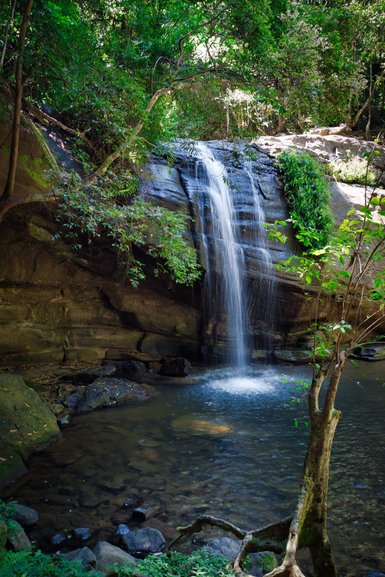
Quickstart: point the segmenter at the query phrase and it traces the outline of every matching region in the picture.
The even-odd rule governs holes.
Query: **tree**
[[[33,0],[27,0],[24,6],[22,14],[22,21],[19,33],[15,77],[15,89],[14,108],[12,130],[12,138],[8,174],[6,184],[1,199],[2,204],[7,202],[13,194],[15,183],[16,170],[19,150],[19,141],[21,114],[21,109],[23,90],[23,61],[26,38],[33,2]],[[6,39],[4,42],[4,48],[6,48]]]
[[[291,517],[280,522],[255,531],[244,531],[220,519],[204,516],[188,527],[179,528],[181,537],[200,530],[207,524],[230,531],[243,541],[241,550],[234,562],[234,567],[238,575],[243,576],[242,564],[249,553],[266,549],[278,552],[285,551],[281,565],[269,573],[267,577],[304,577],[295,559],[298,547],[308,547],[311,553],[316,577],[336,577],[337,573],[327,532],[327,500],[330,459],[335,431],[342,414],[334,404],[347,359],[357,347],[372,341],[385,319],[385,193],[376,187],[366,187],[363,205],[348,212],[346,217],[331,236],[326,246],[308,249],[299,257],[292,256],[283,263],[284,269],[298,275],[313,293],[315,316],[313,325],[314,339],[313,375],[310,383],[303,384],[303,390],[307,393],[310,429],[308,446],[304,464],[303,476],[296,509]],[[323,298],[335,298],[338,318],[329,322],[319,323],[318,312]],[[280,241],[285,240],[280,223],[271,228],[270,235]],[[309,229],[296,222],[298,235],[302,239],[309,234]],[[368,156],[368,170],[370,162],[378,152],[375,146]],[[314,228],[311,232],[312,238],[318,234]]]

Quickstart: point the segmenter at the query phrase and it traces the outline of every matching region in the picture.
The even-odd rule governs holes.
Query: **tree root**
[[[242,569],[242,565],[250,553],[268,550],[276,553],[280,553],[284,550],[288,533],[292,518],[288,517],[276,523],[271,524],[260,529],[252,531],[246,531],[225,520],[208,515],[204,515],[197,518],[192,524],[182,527],[177,528],[180,534],[177,538],[172,541],[168,547],[169,550],[184,538],[199,532],[206,526],[217,527],[233,534],[242,541],[239,553],[233,563],[234,571],[241,577],[247,577]],[[290,577],[303,577],[301,572],[290,575]]]
[[[264,576],[265,577],[305,577],[296,562],[292,563],[288,563],[284,561],[280,566],[275,569]]]

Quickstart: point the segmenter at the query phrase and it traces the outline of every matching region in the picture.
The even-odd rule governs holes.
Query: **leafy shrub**
[[[338,181],[344,182],[350,184],[358,184],[371,186],[375,186],[377,182],[377,177],[375,169],[372,167],[368,167],[368,163],[365,158],[355,157],[344,160],[338,160],[329,164],[328,170],[332,176]]]
[[[0,577],[89,577],[90,573],[82,568],[81,561],[70,561],[64,557],[59,555],[48,555],[38,551],[34,553],[30,551],[10,552],[12,551],[3,551],[0,557]],[[101,577],[101,572],[92,572],[93,577]]]
[[[290,215],[298,240],[307,248],[321,248],[327,244],[333,225],[333,218],[329,207],[330,195],[328,184],[324,171],[318,162],[307,153],[299,153],[292,151],[285,151],[279,155],[277,162],[280,169],[285,191],[289,204]]]
[[[123,180],[115,177],[111,183],[106,179],[97,185],[88,186],[87,190],[77,188],[76,183],[65,191],[57,215],[58,220],[62,222],[63,236],[72,243],[73,248],[80,249],[90,241],[99,238],[106,240],[117,252],[122,271],[134,287],[138,286],[139,282],[144,279],[143,263],[135,257],[133,246],[138,247],[156,261],[155,273],[164,270],[178,283],[190,285],[200,277],[200,268],[195,249],[189,245],[184,236],[187,225],[184,215],[155,205],[138,196],[133,196],[133,186],[130,179],[125,185]]]
[[[145,559],[134,566],[125,566],[119,569],[118,576],[123,577],[139,574],[145,575],[149,577],[235,577],[234,571],[228,567],[228,561],[223,555],[214,555],[204,550],[198,550],[193,552],[189,556],[176,552],[154,556],[149,556]]]

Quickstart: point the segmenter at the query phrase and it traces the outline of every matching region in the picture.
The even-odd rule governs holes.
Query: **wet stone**
[[[139,557],[143,557],[149,554],[162,553],[166,546],[165,538],[159,530],[151,528],[144,528],[136,531],[132,531],[129,533],[122,536],[122,541],[128,553]]]
[[[136,383],[124,379],[108,378],[103,378],[96,381],[87,387],[84,393],[77,409],[79,413],[83,413],[90,412],[96,409],[118,405],[126,404],[131,402],[147,400],[150,396],[147,390],[142,386]]]
[[[83,541],[87,540],[91,537],[91,533],[89,529],[84,527],[80,527],[72,530],[72,535],[75,539]]]
[[[132,512],[132,519],[136,521],[143,522],[152,518],[161,513],[162,509],[159,504],[144,503],[142,506],[134,508]]]
[[[14,504],[13,506],[14,512],[12,513],[11,518],[18,522],[24,527],[29,527],[35,525],[38,521],[39,517],[37,511],[29,507],[25,506],[21,504]]]
[[[115,530],[114,534],[118,536],[121,536],[129,533],[130,531],[129,527],[125,524],[121,523],[123,524],[119,524],[117,528]]]
[[[77,407],[82,397],[82,393],[78,392],[70,394],[65,400],[64,403],[66,407],[71,408],[73,409]]]
[[[53,535],[49,538],[49,542],[52,546],[56,546],[61,545],[69,539],[70,537],[67,533],[61,532],[60,532]]]

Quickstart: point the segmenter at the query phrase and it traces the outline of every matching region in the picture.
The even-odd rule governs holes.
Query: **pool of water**
[[[61,530],[84,526],[92,529],[95,538],[108,538],[122,516],[121,506],[127,496],[132,495],[145,503],[158,504],[162,509],[161,519],[171,527],[190,522],[201,512],[224,517],[243,528],[254,528],[289,515],[295,504],[307,440],[304,409],[291,401],[295,379],[304,379],[309,373],[305,367],[275,367],[260,367],[242,374],[221,369],[196,375],[194,384],[165,384],[158,387],[159,394],[151,401],[144,404],[101,411],[75,418],[63,432],[63,438],[54,446],[30,459],[30,472],[12,488],[12,497],[37,509],[40,515],[40,529],[35,530],[34,537],[38,540]],[[338,428],[333,452],[330,488],[330,529],[337,562],[342,575],[360,575],[368,571],[385,571],[384,535],[385,531],[385,442],[384,397],[385,363],[376,363],[347,368],[337,405],[343,412],[343,418]]]

